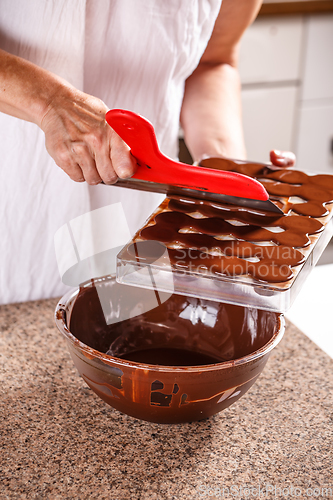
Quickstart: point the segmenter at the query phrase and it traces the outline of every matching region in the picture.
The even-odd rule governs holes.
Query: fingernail
[[[105,184],[110,185],[115,184],[117,182],[118,178],[119,177],[113,177],[111,178],[105,179],[104,182]]]
[[[118,176],[123,179],[130,178],[133,174],[134,173],[133,170],[125,167],[123,168],[119,168],[118,171]]]

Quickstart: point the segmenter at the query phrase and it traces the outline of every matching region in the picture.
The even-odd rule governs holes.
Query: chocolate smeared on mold
[[[282,204],[281,208],[285,211],[292,210],[296,213],[301,215],[313,217],[323,217],[329,214],[325,204],[333,202],[333,176],[328,174],[309,175],[302,171],[290,169],[279,169],[275,167],[262,164],[252,163],[239,163],[231,161],[229,163],[223,159],[222,167],[220,158],[208,158],[200,162],[200,166],[217,169],[233,171],[244,174],[257,179],[263,184],[272,199],[277,199]],[[293,203],[292,198],[297,197],[303,200],[303,202]]]
[[[214,202],[182,198],[174,196],[166,199],[134,240],[136,245],[143,241],[160,242],[166,246],[171,264],[175,270],[205,273],[212,275],[234,277],[246,276],[260,283],[286,283],[295,277],[295,268],[304,263],[307,252],[314,240],[323,230],[332,209],[333,191],[333,175],[310,175],[298,171],[272,168],[258,164],[236,164],[230,161],[230,166],[240,172],[257,178],[262,182],[277,204],[287,213],[281,217],[265,212],[261,212],[234,205],[218,204]],[[202,165],[218,169],[218,159],[203,160]],[[131,244],[127,250],[129,255],[134,256]]]

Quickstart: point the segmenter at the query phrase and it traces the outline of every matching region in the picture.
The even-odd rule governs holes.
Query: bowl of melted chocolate
[[[282,338],[284,331],[284,321],[283,314],[175,294],[164,294],[117,283],[113,275],[87,282],[77,290],[67,293],[59,302],[56,309],[56,325],[66,339],[71,356],[78,371],[87,384],[98,396],[115,409],[139,419],[160,423],[175,423],[195,421],[207,418],[223,410],[238,400],[256,381],[263,369],[272,350]]]

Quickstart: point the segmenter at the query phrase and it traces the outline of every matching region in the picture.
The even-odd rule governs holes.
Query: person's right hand
[[[57,164],[61,168],[75,181],[81,182],[86,181],[90,184],[97,184],[101,182],[108,184],[114,183],[119,178],[126,178],[132,176],[136,169],[136,161],[132,156],[128,147],[105,121],[105,115],[108,109],[100,99],[84,93],[74,88],[71,84],[55,74],[29,61],[0,49],[0,111],[24,120],[37,124],[45,133],[46,148]]]
[[[105,115],[108,110],[104,103],[99,99],[79,91],[69,86],[59,86],[59,92],[55,93],[39,125],[44,132],[46,148],[58,166],[66,172],[72,180],[79,182],[86,181],[89,185],[94,185],[103,181],[106,184],[114,184],[118,178],[127,178],[132,176],[136,169],[136,162],[131,154],[128,146],[105,121]]]

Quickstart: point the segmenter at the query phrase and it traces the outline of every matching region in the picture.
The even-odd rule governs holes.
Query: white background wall
[[[248,158],[259,161],[267,161],[270,148],[293,150],[297,156],[297,168],[311,172],[333,172],[333,13],[327,15],[266,17],[257,19],[245,35],[243,40],[240,61],[240,69],[243,86],[243,117]],[[333,264],[315,267],[303,287],[294,304],[286,316],[328,354],[333,358],[332,321],[333,300],[331,292],[333,276]],[[333,247],[332,242],[320,260],[325,263],[333,262]]]
[[[271,16],[258,18],[245,34],[242,43],[240,58],[240,70],[243,87],[242,96],[245,137],[249,160],[267,161],[270,149],[292,150],[296,153],[298,160],[297,166],[303,170],[333,172],[333,54],[333,14],[303,16]]]

